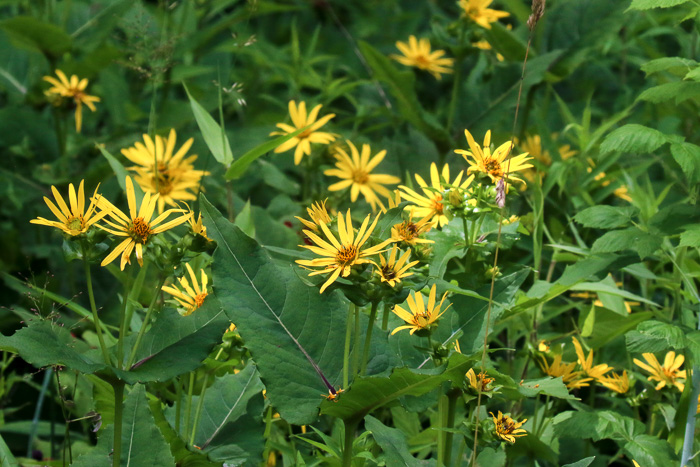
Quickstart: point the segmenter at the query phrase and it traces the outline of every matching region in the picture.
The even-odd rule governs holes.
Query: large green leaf
[[[399,429],[387,427],[378,420],[370,415],[365,416],[365,428],[371,432],[373,437],[384,453],[384,458],[386,465],[399,465],[411,467],[417,467],[426,465],[426,461],[421,461],[417,459],[410,454],[408,444],[406,438],[406,434]]]
[[[71,37],[61,28],[53,24],[41,21],[39,19],[27,16],[17,16],[0,22],[0,28],[6,31],[16,46],[38,50],[54,57],[59,57],[70,49],[72,41]]]
[[[675,325],[652,320],[640,323],[634,331],[630,331],[625,335],[628,351],[633,352],[657,352],[671,348],[678,350],[685,348],[685,339],[683,330]]]
[[[624,448],[627,453],[641,465],[652,465],[656,467],[669,467],[679,465],[679,462],[670,445],[666,440],[655,436],[643,434],[639,434],[625,444]]]
[[[474,361],[459,353],[455,353],[449,359],[446,365],[428,370],[413,370],[406,368],[395,368],[389,376],[377,376],[359,377],[352,384],[349,390],[341,394],[337,401],[324,401],[321,407],[321,413],[347,420],[358,420],[362,418],[373,410],[404,396],[419,396],[427,393],[445,382],[461,383],[465,373],[473,366]]]
[[[647,232],[645,232],[635,227],[626,229],[610,231],[606,233],[595,241],[590,250],[594,253],[609,253],[622,251],[630,249],[636,251],[641,260],[653,254],[661,245],[663,237]]]
[[[615,130],[608,135],[601,145],[600,150],[601,154],[605,154],[613,151],[642,154],[651,153],[666,143],[668,139],[666,135],[657,130],[637,124],[628,124]]]
[[[19,464],[7,445],[1,435],[0,438],[0,467],[15,467],[19,465]]]
[[[227,166],[233,161],[233,156],[228,138],[224,131],[204,107],[201,106],[191,95],[187,86],[183,83],[190,102],[192,110],[201,133],[208,147],[212,154],[218,162]]]
[[[698,179],[700,179],[700,146],[686,142],[682,142],[680,143],[675,143],[670,145],[671,154],[680,166],[690,183],[697,183]]]
[[[580,223],[586,227],[593,228],[610,229],[620,227],[628,224],[636,213],[635,207],[623,207],[602,205],[600,206],[592,206],[576,214],[574,220]]]
[[[684,4],[690,0],[633,0],[628,10],[646,10],[656,8],[668,8],[679,5]]]

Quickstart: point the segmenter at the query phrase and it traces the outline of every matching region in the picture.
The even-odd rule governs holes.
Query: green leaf
[[[591,456],[580,460],[576,462],[565,465],[561,467],[587,467],[595,460],[595,456]]]
[[[534,397],[539,394],[550,396],[562,399],[577,399],[572,395],[571,395],[563,382],[561,377],[557,378],[547,377],[538,379],[528,380],[518,383],[518,391],[524,396],[529,398]]]
[[[633,0],[628,10],[646,10],[656,8],[668,8],[683,4],[689,0]]]
[[[571,438],[590,439],[597,441],[604,439],[611,439],[619,441],[627,441],[644,432],[644,425],[639,421],[616,412],[603,410],[598,412],[577,412],[569,411],[557,414],[553,419],[554,433],[561,438]]]
[[[260,157],[266,154],[304,131],[309,127],[304,127],[294,132],[280,136],[272,140],[267,141],[253,148],[237,159],[228,169],[225,175],[226,180],[236,179],[240,178],[246,171],[251,163]]]
[[[670,145],[671,154],[679,165],[690,183],[695,183],[700,180],[700,146],[690,143],[683,142],[679,143],[675,143]]]
[[[250,201],[247,201],[243,208],[236,217],[234,224],[239,228],[247,235],[252,238],[256,238],[255,231],[255,225],[252,218],[251,213],[251,206]]]
[[[205,141],[209,149],[218,162],[227,166],[233,161],[233,156],[228,138],[224,131],[204,107],[203,107],[193,98],[184,82],[183,85],[188,96],[195,119]]]
[[[122,465],[174,465],[175,462],[165,440],[155,424],[154,418],[149,409],[148,402],[145,396],[145,389],[143,385],[137,384],[133,388],[125,400],[123,409],[122,440]]]
[[[476,460],[476,467],[504,467],[506,464],[506,451],[502,449],[497,450],[489,447],[485,447],[479,454]]]
[[[399,465],[411,467],[417,467],[425,465],[410,454],[408,444],[406,440],[406,435],[399,429],[387,427],[374,417],[367,415],[365,418],[365,428],[371,432],[373,437],[384,453],[384,457],[386,465]]]
[[[686,334],[685,344],[688,349],[692,353],[694,361],[700,361],[700,331],[696,330]]]
[[[644,154],[651,153],[660,147],[668,141],[667,135],[657,130],[637,124],[627,124],[615,130],[608,135],[600,146],[600,154],[606,154],[614,151],[621,152]]]
[[[674,81],[649,88],[642,92],[637,99],[639,101],[645,101],[653,103],[660,103],[672,100],[677,105],[688,99],[695,98],[700,95],[700,82],[692,81]]]
[[[700,247],[700,225],[694,225],[682,233],[681,233],[679,246],[696,247]]]
[[[678,465],[678,459],[668,442],[655,436],[643,434],[639,434],[630,441],[624,445],[624,449],[630,457],[634,459],[641,465],[652,465],[656,467],[669,467]]]
[[[393,401],[402,396],[420,396],[432,390],[445,382],[450,381],[454,383],[461,382],[465,374],[474,362],[461,354],[455,353],[449,359],[446,365],[438,368],[425,370],[412,370],[408,368],[395,368],[389,376],[369,376],[356,378],[349,389],[340,395],[337,401],[329,401],[325,400],[321,406],[321,413],[347,420],[358,420],[375,409]]]
[[[0,22],[0,28],[7,32],[15,46],[25,48],[37,50],[53,57],[57,58],[70,50],[72,41],[71,37],[61,28],[53,24],[28,16],[17,16]]]
[[[604,309],[597,309],[596,316],[596,320],[591,338],[587,344],[593,349],[597,349],[603,346],[617,337],[636,327],[640,323],[649,319],[654,315],[650,312],[637,312],[623,316],[612,311]]]
[[[666,71],[682,77],[699,64],[696,61],[680,57],[664,57],[652,60],[641,66],[641,70],[645,72],[647,76],[661,71]]]
[[[268,255],[256,242],[226,220],[203,196],[201,208],[209,236],[217,241],[218,247],[214,253],[213,274],[214,291],[230,318],[236,325],[256,364],[267,389],[267,396],[284,419],[295,424],[309,424],[315,420],[324,394],[329,391],[319,375],[320,371],[330,383],[336,385],[342,380],[342,348],[348,307],[338,292],[319,294],[318,289],[309,287],[298,278],[291,268],[279,269]]]
[[[628,351],[641,353],[646,352],[657,352],[671,348],[678,350],[685,348],[685,338],[683,330],[674,325],[653,320],[640,323],[634,331],[630,331],[625,335]]]
[[[0,435],[0,467],[15,467],[19,466],[19,464],[2,437]]]
[[[663,237],[642,231],[635,227],[629,229],[609,231],[595,241],[591,249],[592,253],[611,253],[631,249],[637,252],[640,258],[643,259],[653,254],[661,245]]]
[[[576,214],[574,220],[586,227],[593,228],[610,229],[620,227],[628,224],[637,212],[636,208],[632,207],[621,207],[601,205],[602,206],[592,206]]]

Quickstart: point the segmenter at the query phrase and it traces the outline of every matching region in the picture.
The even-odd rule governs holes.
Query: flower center
[[[422,55],[418,55],[414,57],[414,59],[418,68],[422,69],[426,69],[430,67],[431,63],[426,56]]]
[[[345,265],[352,262],[356,259],[358,252],[356,246],[351,244],[351,245],[344,246],[340,249],[338,251],[336,255],[336,262],[340,265]]]
[[[432,208],[435,213],[441,215],[443,214],[444,207],[442,203],[441,202],[443,198],[441,194],[436,194],[434,199],[433,197],[432,202]]]
[[[388,265],[387,265],[381,268],[381,270],[382,277],[383,277],[387,280],[392,280],[396,278],[396,272],[393,268]]]
[[[369,175],[366,171],[362,170],[357,170],[353,172],[353,181],[356,183],[361,184],[365,184],[367,183],[369,179]]]
[[[484,161],[484,166],[489,174],[495,177],[500,178],[503,174],[503,170],[501,164],[495,159],[489,158]]]
[[[397,232],[400,238],[405,241],[410,241],[414,238],[418,236],[418,228],[416,224],[410,221],[405,221],[401,223],[397,229]]]
[[[135,242],[143,244],[147,242],[149,237],[152,233],[150,226],[142,217],[138,217],[133,220],[129,230],[129,234]]]
[[[417,326],[421,328],[426,328],[429,322],[429,313],[426,311],[414,315],[414,321]]]
[[[194,297],[195,305],[195,309],[201,307],[204,301],[208,294],[205,292],[203,292]]]
[[[76,216],[68,218],[65,223],[66,227],[71,230],[77,231],[81,231],[84,227],[84,221],[82,215],[78,216]]]

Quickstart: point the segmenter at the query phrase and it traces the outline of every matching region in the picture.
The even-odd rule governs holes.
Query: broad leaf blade
[[[200,105],[191,95],[186,85],[183,83],[190,102],[192,110],[201,133],[209,149],[218,162],[227,166],[232,162],[233,156],[228,138],[222,128],[214,119],[205,108]]]

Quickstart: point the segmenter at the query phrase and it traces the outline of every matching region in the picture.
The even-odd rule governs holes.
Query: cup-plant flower
[[[178,288],[176,284],[162,287],[162,290],[173,296],[174,299],[180,304],[182,308],[178,310],[183,316],[187,316],[200,307],[201,307],[208,294],[207,291],[208,277],[203,269],[200,270],[201,274],[201,286],[191,266],[187,262],[186,266],[191,282],[184,276],[177,279],[182,289]]]
[[[501,18],[510,16],[508,12],[496,10],[488,8],[493,1],[494,0],[459,0],[459,5],[464,11],[464,16],[465,16],[486,29],[491,29],[491,23],[497,22]]]
[[[327,226],[332,220],[327,210],[326,205],[327,199],[320,202],[314,202],[311,207],[307,207],[307,212],[309,216],[310,220],[297,216],[294,217],[301,222],[305,227],[317,233],[319,232],[319,225],[322,223]]]
[[[618,393],[622,394],[626,393],[629,389],[630,382],[626,370],[620,375],[615,372],[612,372],[608,375],[598,380],[602,385],[611,390]]]
[[[648,381],[659,381],[655,389],[659,390],[666,386],[671,388],[676,387],[679,391],[683,392],[684,388],[684,382],[686,378],[686,370],[679,370],[684,362],[684,356],[680,354],[676,355],[674,351],[669,351],[665,356],[663,365],[661,365],[653,353],[643,353],[642,355],[647,363],[642,362],[638,359],[632,359],[636,365],[650,373]]]
[[[82,104],[86,105],[92,112],[96,111],[95,102],[101,102],[99,97],[90,95],[85,92],[88,82],[88,78],[79,79],[77,75],[72,75],[69,80],[62,70],[56,68],[55,73],[59,80],[51,76],[45,76],[42,78],[53,86],[44,92],[46,96],[59,98],[58,104],[61,98],[72,98],[76,106],[75,115],[76,131],[80,133],[82,125]]]
[[[336,161],[336,168],[324,171],[325,175],[337,177],[342,180],[329,186],[329,191],[337,191],[350,188],[351,202],[355,202],[360,192],[375,212],[378,205],[383,209],[383,204],[377,194],[387,197],[391,196],[390,191],[383,185],[400,183],[400,179],[395,176],[384,174],[373,174],[372,172],[386,155],[386,150],[381,151],[371,158],[371,147],[367,144],[363,144],[361,154],[352,142],[347,141],[352,157],[348,155],[346,151],[339,147],[335,155]]]
[[[397,252],[400,253],[400,251],[395,244],[393,245],[386,260],[384,255],[380,255],[381,266],[374,263],[376,268],[375,273],[379,275],[382,282],[386,282],[389,286],[393,287],[404,278],[412,275],[414,273],[407,271],[413,266],[420,262],[416,261],[409,262],[411,252],[408,250],[397,259]]]
[[[138,263],[143,267],[143,249],[148,243],[152,236],[161,233],[187,221],[192,215],[185,210],[181,209],[170,209],[152,219],[158,199],[158,195],[152,195],[146,192],[139,207],[136,203],[135,192],[131,178],[126,176],[126,191],[129,210],[128,216],[103,197],[97,200],[98,207],[103,211],[107,211],[111,221],[104,217],[103,221],[109,226],[97,225],[102,229],[118,237],[124,238],[100,264],[105,267],[121,254],[120,268],[122,271],[127,263],[131,264],[130,255],[135,250]],[[171,214],[179,214],[174,218],[164,223]]]
[[[495,432],[498,437],[510,443],[515,443],[517,437],[522,437],[527,435],[526,430],[519,428],[528,420],[526,419],[516,423],[513,418],[498,411],[498,415],[497,416],[491,413],[495,426]]]
[[[307,115],[306,104],[303,100],[297,106],[296,101],[292,100],[288,105],[293,126],[285,123],[279,123],[275,125],[283,131],[270,132],[270,136],[285,135],[292,133],[303,128],[306,128],[303,132],[293,137],[276,148],[273,152],[278,153],[285,152],[295,147],[294,159],[295,165],[299,165],[304,155],[311,155],[311,143],[329,144],[335,140],[336,135],[332,133],[317,131],[322,127],[331,119],[335,117],[335,114],[329,114],[324,116],[319,119],[318,115],[323,105],[318,104]]]
[[[612,370],[612,368],[606,364],[593,365],[593,350],[590,350],[587,356],[584,354],[583,349],[579,341],[575,337],[571,337],[573,342],[579,365],[580,365],[584,374],[598,381],[600,381],[606,373]]]
[[[305,229],[304,232],[315,245],[300,245],[300,247],[307,248],[321,257],[310,260],[296,260],[296,263],[309,268],[321,268],[310,273],[309,276],[330,273],[329,277],[320,289],[320,294],[340,276],[348,277],[353,266],[370,263],[370,257],[381,252],[393,240],[389,239],[369,248],[363,248],[376,226],[379,216],[369,225],[371,215],[367,215],[356,235],[353,228],[350,209],[344,217],[341,213],[337,218],[338,237],[331,231],[325,223],[319,224],[325,239],[310,230]]]
[[[492,153],[490,148],[491,142],[491,130],[487,131],[484,139],[483,148],[476,142],[469,131],[465,129],[465,135],[469,144],[470,150],[457,149],[455,152],[462,155],[469,165],[468,173],[477,172],[481,172],[490,178],[494,184],[505,177],[509,180],[513,180],[526,183],[516,175],[512,175],[516,172],[524,170],[534,166],[526,161],[531,159],[527,152],[508,159],[512,146],[512,141],[507,141],[500,146]]]
[[[391,231],[391,238],[396,242],[404,242],[409,245],[414,246],[418,243],[434,243],[433,240],[426,239],[419,237],[423,234],[429,232],[435,223],[429,220],[434,216],[431,212],[427,216],[416,222],[413,221],[413,215],[409,214],[409,219],[393,225]]]
[[[425,38],[418,40],[412,34],[407,42],[396,41],[396,46],[403,55],[393,54],[389,57],[404,65],[416,67],[429,72],[437,79],[441,80],[441,73],[453,73],[452,67],[455,59],[442,57],[446,52],[442,50],[435,50],[431,52],[431,45],[429,39]]]
[[[443,294],[442,298],[436,307],[436,284],[433,284],[429,294],[427,305],[424,300],[422,293],[411,292],[407,298],[409,312],[397,304],[392,310],[394,313],[407,323],[394,329],[392,335],[404,329],[410,329],[411,335],[420,330],[426,329],[430,329],[451,305],[441,311],[441,309],[447,294]]]
[[[541,356],[541,366],[544,372],[548,375],[556,378],[561,376],[568,389],[574,389],[589,386],[588,382],[593,381],[593,378],[587,377],[583,377],[583,371],[575,371],[576,366],[576,362],[568,363],[562,361],[562,355],[556,355],[551,365],[547,360],[545,356]]]
[[[94,194],[87,210],[85,210],[84,180],[81,180],[77,192],[72,182],[69,186],[68,196],[69,200],[69,206],[54,185],[51,188],[57,206],[48,198],[44,196],[44,201],[59,221],[48,220],[42,217],[30,220],[30,223],[48,226],[57,228],[71,236],[77,236],[86,232],[93,225],[109,213],[109,210],[103,210],[96,214],[97,205],[95,201],[101,197],[97,192],[100,186],[96,187]]]

